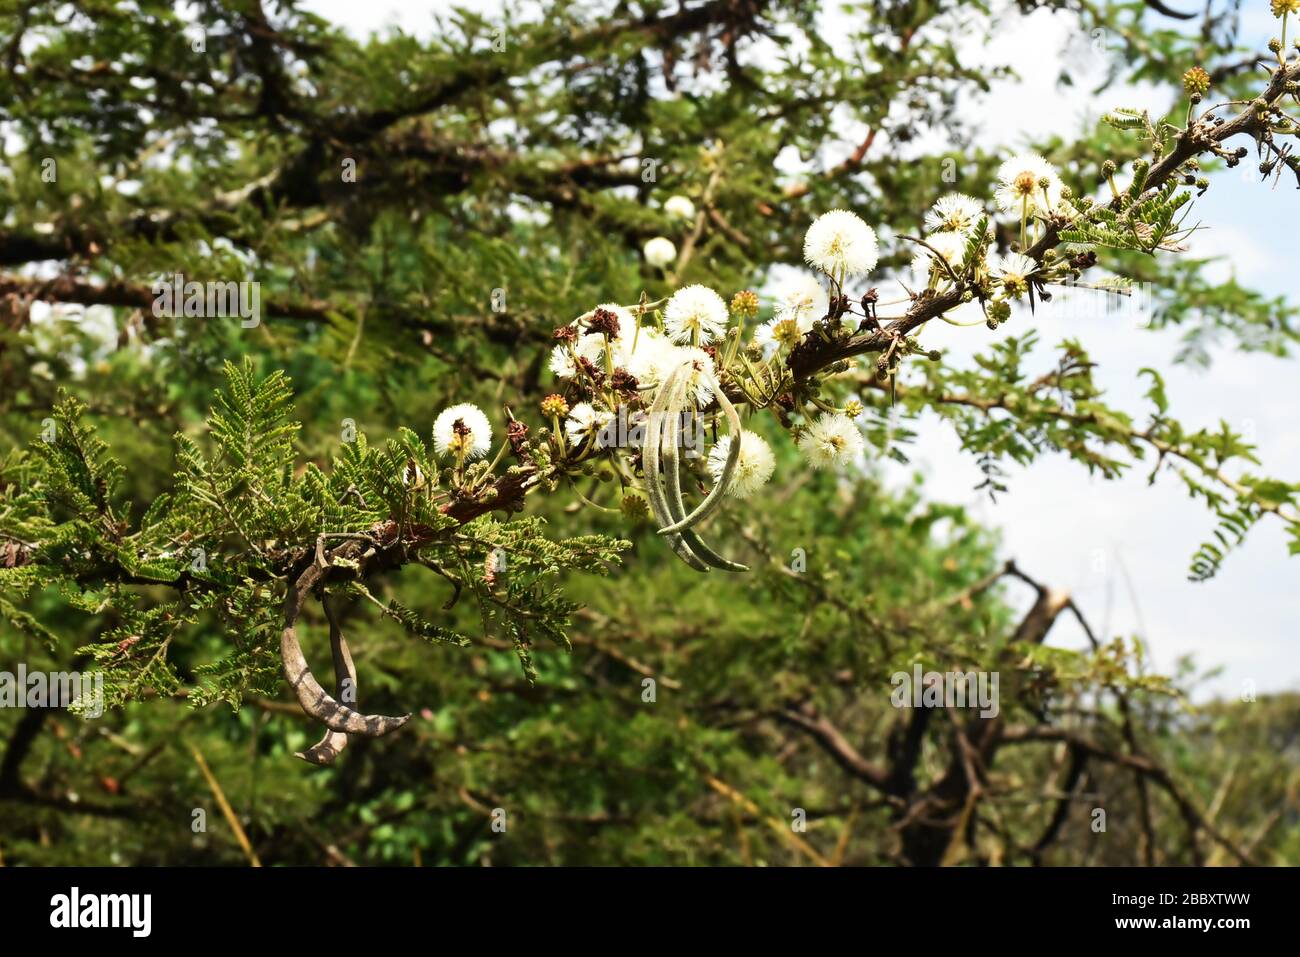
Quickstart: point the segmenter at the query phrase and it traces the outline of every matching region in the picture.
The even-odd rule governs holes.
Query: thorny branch
[[[1179,174],[1188,161],[1201,154],[1226,155],[1226,142],[1239,136],[1250,136],[1261,146],[1272,132],[1270,114],[1286,98],[1288,86],[1300,80],[1300,57],[1275,70],[1263,94],[1229,120],[1217,123],[1212,110],[1199,117],[1175,139],[1172,149],[1153,164],[1148,173],[1143,197],[1152,196],[1169,180]],[[963,282],[936,294],[918,296],[906,314],[874,331],[863,332],[833,342],[810,335],[789,357],[788,366],[796,383],[803,382],[834,363],[859,355],[884,351],[901,336],[911,333],[927,322],[959,305],[973,289]],[[1030,257],[1041,263],[1046,253],[1060,245],[1059,230],[1065,223],[1049,224],[1043,235],[1025,252]],[[1119,208],[1117,200],[1111,207]]]
[[[1209,822],[1164,767],[1138,751],[1129,716],[1129,702],[1123,691],[1116,692],[1126,724],[1127,751],[1117,750],[1085,735],[1082,731],[1046,725],[1008,724],[1004,715],[962,723],[955,713],[949,714],[954,724],[951,758],[947,770],[926,787],[917,786],[916,767],[921,755],[920,743],[936,709],[914,708],[890,736],[887,767],[867,762],[835,722],[806,705],[774,712],[771,717],[804,733],[848,775],[881,793],[892,805],[904,863],[931,866],[953,858],[955,841],[963,840],[973,847],[973,809],[984,794],[984,784],[1002,747],[1038,742],[1065,743],[1069,761],[1056,790],[1061,793],[1038,840],[1024,852],[1036,864],[1062,833],[1074,795],[1086,775],[1090,759],[1131,771],[1140,789],[1149,781],[1168,794],[1189,832],[1194,854],[1199,858],[1195,835],[1206,834],[1242,864],[1254,864],[1248,852],[1237,846]],[[1012,577],[1031,585],[1038,597],[1017,627],[1006,655],[1013,655],[1017,647],[1043,643],[1060,614],[1068,609],[1078,617],[1093,644],[1096,640],[1070,594],[1041,585],[1010,560],[998,570],[947,601],[957,601],[990,588],[1001,578]],[[1142,821],[1147,861],[1155,839],[1150,808],[1144,795]],[[1020,698],[1013,683],[1012,697]]]

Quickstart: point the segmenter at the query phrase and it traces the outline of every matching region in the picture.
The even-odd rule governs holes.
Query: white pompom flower
[[[569,379],[575,377],[578,371],[576,357],[584,358],[603,371],[605,342],[604,336],[597,333],[588,333],[580,337],[576,343],[560,343],[553,348],[549,362],[550,371],[559,378]],[[615,355],[617,355],[617,340],[615,340]]]
[[[814,323],[825,316],[829,307],[828,297],[820,282],[812,276],[800,276],[788,281],[778,288],[773,318],[755,329],[754,341],[767,355],[779,349],[793,349],[806,334],[812,330]]]
[[[561,343],[553,347],[548,365],[551,372],[558,378],[568,379],[576,375],[576,364],[574,358],[574,351],[568,343]]]
[[[813,322],[824,317],[828,311],[829,303],[827,294],[820,281],[812,276],[800,275],[783,283],[776,292],[775,319],[791,319],[806,329],[810,329]]]
[[[669,371],[689,362],[690,366],[686,374],[688,378],[687,397],[698,407],[706,407],[712,400],[714,395],[712,385],[715,368],[714,359],[700,347],[677,346],[672,348],[668,363]]]
[[[565,431],[570,441],[576,445],[579,444],[589,436],[596,434],[605,425],[612,420],[613,416],[611,412],[598,410],[587,402],[580,402],[571,409],[565,424]]]
[[[812,266],[838,278],[846,278],[865,274],[876,266],[879,256],[879,247],[875,232],[858,216],[850,211],[837,209],[825,213],[812,223],[805,236],[804,247],[805,260]]]
[[[1012,252],[994,258],[990,264],[990,271],[993,276],[1003,287],[1009,297],[1016,298],[1024,295],[1028,290],[1028,280],[1038,268],[1038,262],[1031,258],[1020,253]]]
[[[981,218],[986,215],[982,203],[970,196],[959,193],[949,193],[939,199],[925,216],[925,227],[930,232],[954,232],[969,235],[973,233]]]
[[[491,424],[481,409],[471,403],[463,403],[446,408],[436,417],[433,428],[435,451],[439,454],[450,454],[461,460],[477,458],[485,455],[491,448],[492,437]]]
[[[861,432],[849,417],[840,413],[828,413],[818,418],[799,441],[799,448],[814,468],[838,467],[857,460],[864,450],[865,443]]]
[[[695,219],[696,211],[695,206],[689,198],[681,195],[674,195],[665,202],[663,208],[668,215],[685,220]]]
[[[1048,211],[1060,201],[1062,185],[1057,169],[1039,154],[1030,152],[1016,155],[1001,164],[998,173],[999,183],[995,191],[995,198],[1001,210],[1026,215],[1039,211]]]
[[[747,498],[769,481],[775,466],[774,454],[766,441],[754,432],[743,430],[741,434],[740,451],[731,484],[727,488],[726,494],[741,499]],[[720,479],[732,446],[733,436],[725,435],[712,447],[707,459],[707,467],[715,482]]]
[[[653,267],[662,269],[666,268],[676,260],[677,251],[673,241],[661,236],[648,240],[643,247],[643,253],[647,262]]]
[[[676,348],[655,328],[643,327],[624,343],[627,349],[625,369],[638,380],[638,384],[643,387],[656,386],[663,381],[671,370],[672,353]]]
[[[778,350],[790,350],[797,346],[807,332],[811,330],[812,323],[802,324],[794,319],[773,318],[772,320],[759,326],[754,333],[754,343],[762,349],[765,357]]]
[[[926,236],[925,240],[942,258],[954,272],[958,271],[965,253],[968,238],[963,234],[956,232],[942,232]],[[911,269],[920,282],[927,283],[931,280],[942,281],[950,281],[949,272],[930,249],[923,247],[917,247],[918,251],[912,260]]]
[[[711,288],[697,284],[678,289],[668,301],[664,311],[664,328],[670,339],[679,343],[709,343],[723,334],[728,324],[728,308],[721,296]]]

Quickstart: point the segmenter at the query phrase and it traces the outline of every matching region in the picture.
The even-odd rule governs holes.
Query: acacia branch
[[[883,351],[927,322],[959,305],[972,289],[970,283],[960,283],[940,292],[928,290],[917,296],[907,313],[880,329],[858,333],[849,337],[829,340],[809,335],[790,354],[786,364],[797,386],[832,364],[859,355]],[[1142,198],[1148,198],[1179,172],[1185,162],[1201,154],[1218,152],[1227,141],[1238,136],[1261,137],[1269,128],[1268,117],[1253,104],[1217,126],[1209,113],[1199,118],[1177,136],[1172,148],[1149,168]],[[1300,58],[1275,71],[1260,99],[1270,106],[1280,102],[1286,94],[1287,84],[1300,80]],[[1041,263],[1046,252],[1061,244],[1057,225],[1049,225],[1039,239],[1026,251],[1026,255]]]
[[[12,276],[0,276],[0,296],[13,295],[27,301],[74,304],[86,306],[105,306],[151,310],[157,298],[151,286],[118,280],[96,283],[65,274],[49,280],[30,279]],[[336,308],[326,301],[311,299],[269,299],[262,303],[262,308],[271,317],[325,320]]]
[[[404,327],[439,334],[460,334],[469,329],[491,341],[506,345],[534,342],[540,344],[550,339],[544,330],[546,318],[519,312],[488,312],[482,315],[437,315],[417,304],[379,303],[374,308],[380,316]],[[0,275],[0,297],[13,296],[26,303],[34,301],[91,306],[103,306],[141,310],[150,315],[156,298],[151,285],[115,280],[101,283],[66,274],[48,280]],[[315,298],[272,297],[260,301],[264,317],[323,322],[348,311],[350,307]]]
[[[304,146],[281,165],[247,186],[194,210],[140,210],[110,228],[72,223],[46,234],[27,230],[0,233],[0,266],[101,255],[119,236],[164,243],[181,237],[182,227],[196,223],[211,233],[251,241],[257,237],[238,237],[235,207],[248,202],[267,212],[318,207],[341,199],[338,189],[326,186],[325,172],[336,169],[339,156],[374,156],[378,161],[394,153],[386,133],[408,120],[426,115],[502,85],[519,72],[586,55],[598,55],[603,49],[629,39],[658,42],[723,26],[740,35],[750,31],[766,3],[738,5],[731,0],[714,0],[661,16],[652,11],[641,16],[609,20],[575,32],[560,31],[527,44],[527,61],[521,65],[511,57],[458,56],[449,75],[410,95],[404,103],[359,113],[351,105],[323,115],[308,115],[294,102],[274,48],[292,43],[272,28],[258,5],[240,16],[242,31],[248,36],[260,82],[258,109],[236,117],[197,112],[191,117],[248,120],[292,116]],[[493,156],[475,158],[462,142],[437,150],[440,193],[461,192],[473,182],[474,172],[500,165]],[[515,190],[559,205],[572,204],[577,190],[543,173],[526,176],[517,162]],[[580,164],[572,169],[573,180],[611,187],[627,184],[627,176],[589,171]],[[106,90],[109,78],[96,75],[85,85]],[[184,77],[170,77],[159,85],[169,89],[181,87]],[[394,185],[409,191],[408,180],[394,178]]]
[[[888,773],[866,760],[831,722],[813,712],[807,713],[791,708],[773,712],[773,717],[782,722],[804,731],[847,773],[883,792],[887,792],[890,779]]]
[[[982,397],[950,392],[936,392],[897,385],[894,390],[898,396],[919,395],[936,404],[964,406],[987,412],[998,409],[1017,416],[1039,415],[1048,416],[1077,425],[1110,429],[1126,442],[1146,445],[1164,457],[1176,458],[1194,467],[1205,476],[1219,483],[1242,499],[1254,502],[1262,511],[1271,513],[1289,524],[1300,524],[1300,514],[1278,502],[1257,497],[1250,489],[1184,447],[1157,436],[1152,428],[1141,430],[1126,425],[1118,420],[1103,420],[1096,411],[1080,412],[1049,404],[1027,406],[1019,404],[1012,408],[1006,396]]]
[[[1044,726],[1011,726],[1003,730],[1002,743],[1008,745],[1032,742],[1063,742],[1091,758],[1133,770],[1154,782],[1166,792],[1173,801],[1193,837],[1192,850],[1199,860],[1200,853],[1195,844],[1195,833],[1202,830],[1240,863],[1247,866],[1254,866],[1254,862],[1246,852],[1230,841],[1210,823],[1183,792],[1166,769],[1147,757],[1113,751],[1068,729]]]

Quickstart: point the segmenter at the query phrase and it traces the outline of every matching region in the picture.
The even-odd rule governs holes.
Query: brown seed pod
[[[350,688],[355,698],[357,687],[356,671],[345,639],[338,622],[336,613],[323,597],[322,606],[329,622],[331,647],[336,684],[336,694],[340,699],[344,698],[346,689]],[[320,741],[304,751],[296,753],[297,757],[314,764],[323,766],[331,764],[346,747],[350,737],[345,733],[327,729]]]
[[[319,583],[323,568],[317,563],[305,569],[286,594],[284,624],[281,639],[282,664],[285,678],[293,689],[304,711],[333,731],[375,737],[382,736],[396,730],[409,721],[411,715],[389,716],[362,714],[342,704],[324,690],[311,672],[303,653],[295,628],[308,594]]]

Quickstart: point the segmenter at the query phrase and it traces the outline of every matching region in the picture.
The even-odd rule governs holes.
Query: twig
[[[218,781],[198,748],[191,743],[190,750],[195,760],[214,795],[219,807],[234,833],[249,862],[251,867],[262,867],[261,863],[244,830],[227,799]]]

